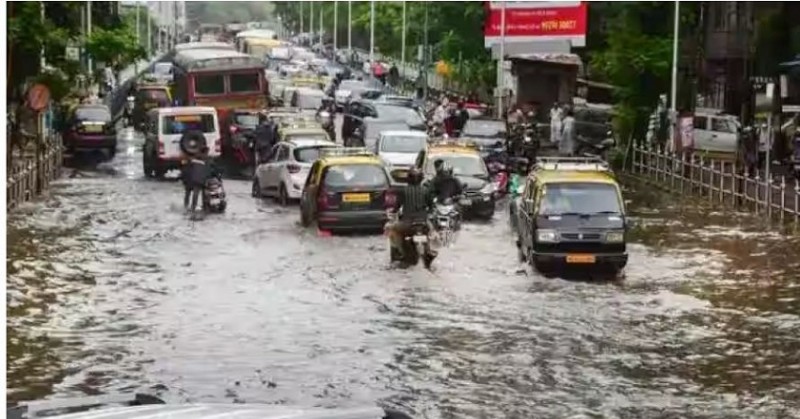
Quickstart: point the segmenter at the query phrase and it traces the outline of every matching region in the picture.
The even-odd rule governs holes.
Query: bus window
[[[238,93],[245,92],[256,92],[260,91],[259,78],[259,73],[250,73],[248,74],[230,74],[229,78],[230,82],[230,91]]]
[[[201,75],[199,74],[195,76],[195,89],[197,94],[203,95],[225,94],[224,76],[220,74],[213,74]]]

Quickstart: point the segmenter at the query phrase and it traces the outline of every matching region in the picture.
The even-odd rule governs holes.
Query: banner
[[[559,2],[559,4],[543,2],[518,2],[542,7],[536,8],[521,8],[518,4],[511,8],[507,3],[505,11],[505,43],[545,41],[569,41],[572,47],[585,46],[585,41],[587,26],[587,2]],[[497,9],[491,3],[487,9],[487,17],[484,26],[485,43],[487,47],[502,41],[501,27],[503,8]]]

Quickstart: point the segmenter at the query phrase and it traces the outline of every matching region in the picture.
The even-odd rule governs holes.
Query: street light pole
[[[669,149],[674,150],[676,145],[675,142],[675,136],[677,120],[677,80],[678,58],[679,25],[680,11],[680,5],[678,0],[675,1],[674,16],[673,52],[671,80],[671,104],[670,108],[671,112],[670,125],[670,139],[668,143],[673,145]]]
[[[299,6],[300,8],[300,14],[299,12],[300,18],[300,34],[304,33],[304,25],[303,6],[303,2],[300,2]]]
[[[401,57],[401,69],[405,70],[406,50],[406,35],[407,27],[406,29],[407,23],[406,6],[407,2],[403,1],[402,18],[402,34]]]
[[[313,10],[314,2],[312,1],[309,2],[310,8],[310,22],[309,26],[310,40],[310,45],[314,45],[314,33],[313,35],[314,29],[314,12]]]
[[[498,97],[497,102],[497,108],[498,118],[502,118],[504,105],[504,87],[505,83],[504,76],[505,48],[506,20],[506,1],[503,0],[501,12],[501,40],[498,61],[498,80],[497,85],[498,89],[497,94]]]
[[[137,47],[141,47],[140,30],[140,4],[137,0],[136,5],[135,15],[136,37]],[[136,60],[135,65],[135,74],[139,75],[138,74],[138,60]]]
[[[352,1],[348,0],[348,52],[352,52]]]
[[[337,47],[338,47],[337,43],[338,23],[338,1],[334,0],[334,12],[333,35],[333,47],[334,57],[336,57]]]
[[[147,10],[146,23],[147,21],[147,51],[148,59],[152,58],[152,39],[151,26],[152,28],[150,6],[149,2],[146,2]]]
[[[423,57],[422,62],[423,64],[421,70],[423,76],[424,84],[423,90],[424,88],[423,96],[426,101],[428,97],[428,47],[428,33],[429,3],[427,0],[425,3],[424,36],[423,43]]]
[[[86,2],[87,18],[87,39],[91,36],[92,30],[92,4],[91,0]],[[92,56],[88,55],[87,65],[90,78],[93,71],[93,63]]]
[[[374,61],[374,54],[375,40],[374,36],[375,24],[375,1],[371,0],[370,3],[370,53],[369,55],[370,65],[372,65]]]
[[[319,24],[320,30],[320,44],[322,45],[324,44],[323,39],[324,26],[323,21],[323,9],[324,2],[321,2],[320,6],[320,10],[319,12],[320,16],[319,20],[320,20]]]

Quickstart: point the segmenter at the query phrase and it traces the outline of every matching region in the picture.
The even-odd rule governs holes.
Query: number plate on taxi
[[[596,256],[589,254],[571,254],[566,256],[566,263],[583,264],[592,264],[596,262]]]
[[[83,129],[87,132],[94,133],[98,133],[103,131],[103,126],[97,125],[84,125]]]
[[[371,198],[369,193],[347,193],[343,195],[342,201],[346,203],[370,203]]]

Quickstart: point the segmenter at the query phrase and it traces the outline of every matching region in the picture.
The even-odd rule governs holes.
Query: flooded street
[[[8,398],[18,400],[155,390],[170,402],[268,403],[313,406],[351,406],[378,403],[402,407],[427,418],[574,417],[641,418],[800,418],[800,243],[750,224],[746,215],[710,213],[702,208],[664,207],[668,201],[651,192],[631,192],[633,211],[639,218],[624,279],[610,283],[543,278],[519,265],[504,206],[491,224],[468,224],[453,248],[441,252],[434,269],[389,270],[385,240],[382,236],[322,237],[299,226],[299,209],[250,198],[250,181],[224,181],[229,200],[227,213],[189,222],[182,209],[183,188],[179,182],[144,179],[141,168],[140,139],[128,133],[114,162],[68,172],[54,187],[50,198],[8,216]]]

